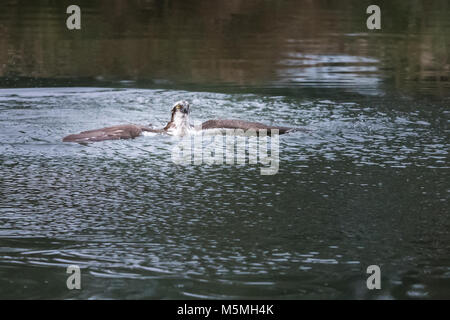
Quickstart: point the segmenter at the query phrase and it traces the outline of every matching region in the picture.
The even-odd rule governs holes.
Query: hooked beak
[[[187,116],[190,112],[190,108],[189,103],[188,103],[185,101],[180,101],[176,103],[172,110],[172,114],[179,113],[183,114]]]

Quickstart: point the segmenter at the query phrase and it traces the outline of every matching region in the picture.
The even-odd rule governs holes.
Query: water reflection
[[[358,85],[360,90],[378,88],[380,81],[388,85],[385,89],[398,88],[413,93],[420,91],[442,96],[448,92],[450,67],[448,56],[450,48],[448,15],[450,11],[448,1],[416,1],[406,4],[400,1],[381,1],[383,23],[381,31],[368,32],[365,23],[367,2],[349,0],[336,2],[322,1],[210,1],[206,2],[158,1],[79,1],[83,16],[81,32],[68,31],[65,26],[65,4],[41,1],[31,3],[18,0],[9,0],[0,14],[0,82],[2,86],[30,84],[36,85],[70,83],[79,79],[104,83],[109,81],[132,80],[147,85],[182,84],[264,86],[296,86],[337,87]]]
[[[0,297],[21,298],[448,298],[448,195],[448,114],[450,32],[448,1],[377,1],[382,9],[382,31],[366,30],[366,1],[239,0],[225,1],[77,1],[82,9],[82,32],[70,32],[65,28],[66,6],[64,2],[7,0],[0,13],[0,87],[43,86],[68,86],[64,88],[0,89]],[[108,141],[87,146],[62,143],[61,138],[70,133],[123,123],[151,124],[159,128],[167,122],[172,103],[183,98],[193,105],[193,119],[238,118],[279,125],[307,127],[312,132],[283,135],[280,140],[280,170],[275,176],[261,177],[258,165],[218,166],[176,165],[169,160],[177,139],[164,136],[146,136],[130,141]],[[83,291],[75,293],[65,289],[67,264],[79,264],[83,272]],[[382,292],[367,291],[365,267],[378,263],[383,271]]]

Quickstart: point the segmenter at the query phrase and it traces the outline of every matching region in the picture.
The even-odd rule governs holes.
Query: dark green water
[[[450,298],[449,173],[450,37],[450,7],[447,1],[382,2],[382,31],[368,31],[365,24],[367,1],[229,1],[225,2],[147,1],[78,1],[82,11],[82,31],[67,31],[65,3],[6,1],[0,16],[0,123],[0,298],[141,299],[193,298],[358,299]],[[171,105],[182,98],[191,102],[193,120],[235,118],[289,126],[304,126],[311,131],[280,136],[279,172],[271,176],[260,176],[261,165],[177,165],[171,161],[171,150],[180,140],[165,136],[145,136],[129,141],[108,141],[87,146],[60,142],[69,133],[123,123],[153,124],[158,128],[167,122]],[[81,290],[66,289],[66,267],[73,264],[81,266]],[[380,265],[382,290],[367,290],[368,265]]]

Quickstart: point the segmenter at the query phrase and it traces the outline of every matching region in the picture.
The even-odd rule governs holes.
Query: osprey
[[[132,139],[142,135],[143,132],[149,132],[173,135],[174,136],[183,136],[189,133],[190,130],[227,129],[241,129],[246,130],[253,129],[257,132],[261,129],[267,130],[267,134],[270,135],[270,130],[275,129],[279,130],[279,134],[283,134],[289,132],[302,130],[307,131],[301,128],[294,128],[275,126],[269,126],[261,123],[230,119],[214,120],[210,120],[203,122],[200,128],[191,126],[189,122],[190,107],[188,101],[179,101],[174,104],[171,113],[171,119],[164,128],[156,129],[146,126],[131,124],[120,125],[93,130],[86,131],[76,134],[69,135],[63,138],[63,142],[75,142],[79,143],[90,142],[94,142],[107,140]]]

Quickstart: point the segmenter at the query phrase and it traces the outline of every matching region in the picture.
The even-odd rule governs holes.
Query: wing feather
[[[130,124],[121,125],[92,130],[84,131],[80,133],[67,136],[63,138],[63,142],[94,142],[108,140],[131,139],[141,135],[142,131],[159,132],[159,130],[152,129],[147,127]]]
[[[275,129],[279,130],[279,134],[283,134],[289,132],[303,130],[307,130],[300,128],[294,128],[278,126],[271,126],[256,122],[252,122],[240,120],[228,119],[222,119],[220,120],[209,120],[203,123],[202,124],[202,130],[213,129],[217,128],[234,129],[241,129],[246,130],[253,129],[257,131],[261,129],[265,129],[268,130],[268,135],[270,135],[270,130]]]

